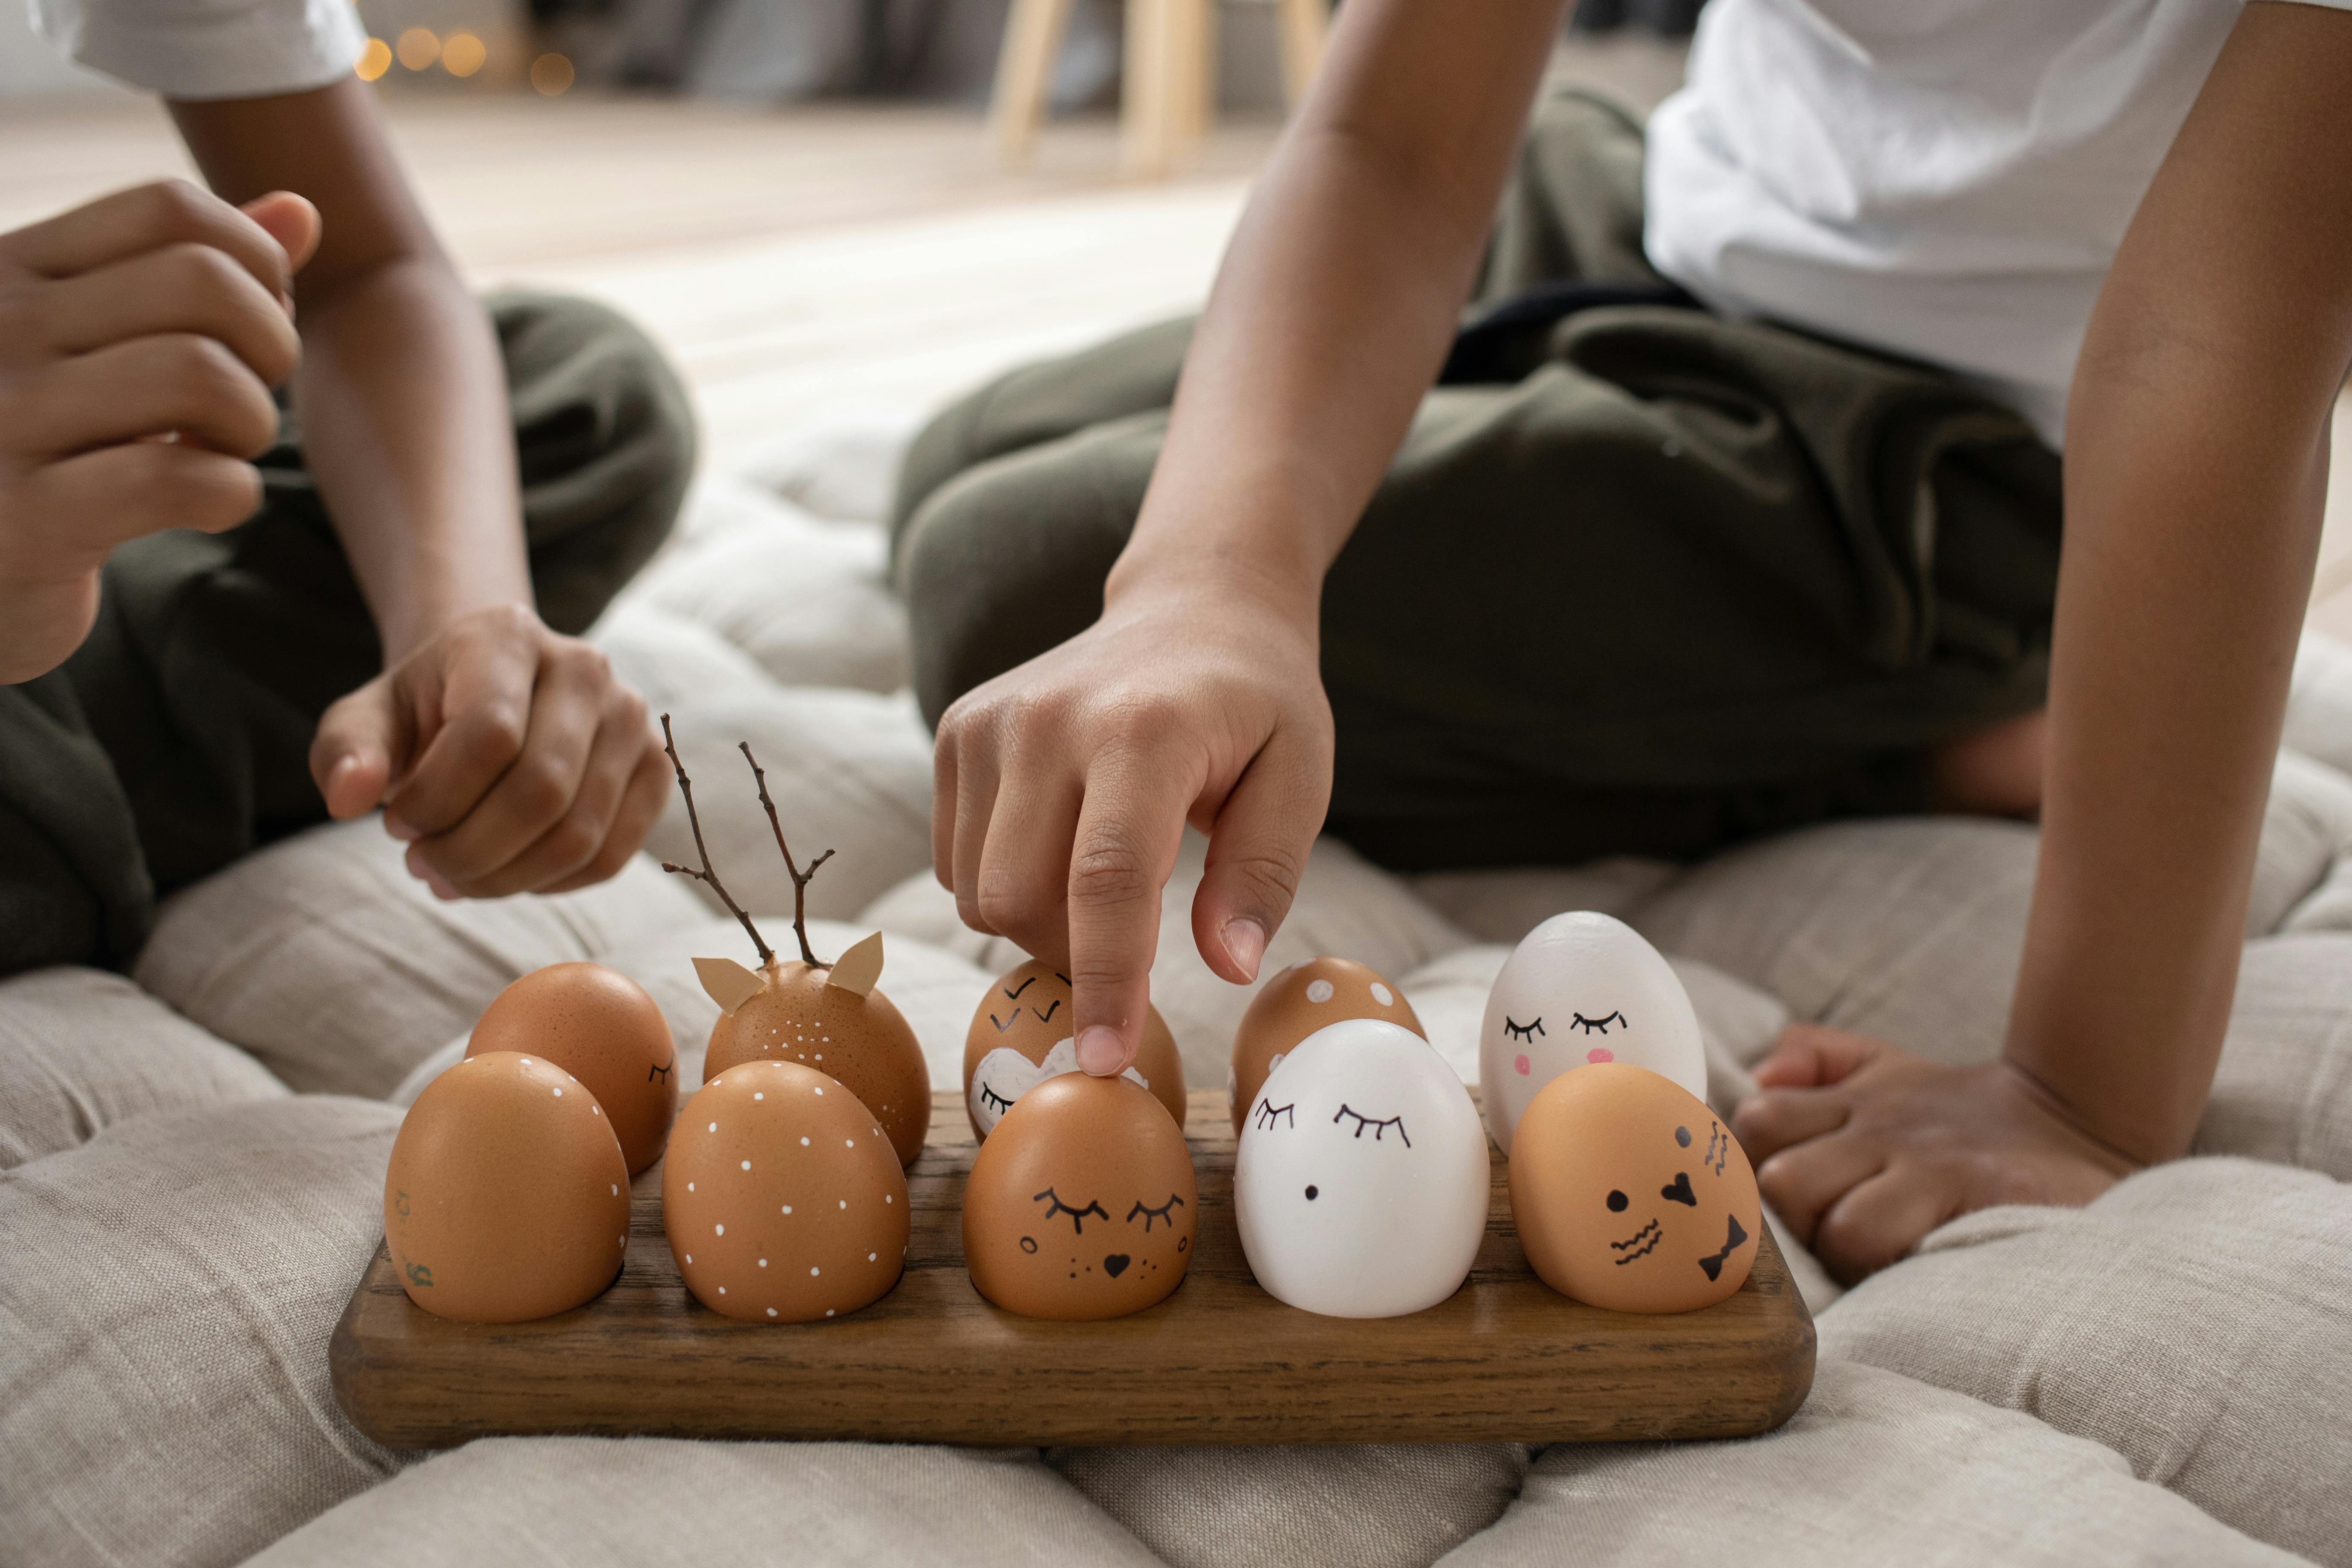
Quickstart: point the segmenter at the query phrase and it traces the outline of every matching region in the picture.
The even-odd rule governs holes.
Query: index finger
[[[221,198],[186,181],[173,179],[119,192],[7,236],[0,244],[30,270],[55,279],[68,278],[173,244],[194,242],[226,253],[276,297],[291,293],[291,268],[286,251],[258,223]]]
[[[1083,1069],[1097,1075],[1116,1074],[1134,1061],[1149,1005],[1150,973],[1156,953],[1162,889],[1173,869],[1186,816],[1198,786],[1168,767],[1098,756],[1087,782],[1071,857],[1068,887],[1069,952],[1076,1055]]]

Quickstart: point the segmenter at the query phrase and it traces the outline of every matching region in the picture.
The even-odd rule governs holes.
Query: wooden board
[[[1561,1298],[1532,1276],[1513,1232],[1499,1155],[1486,1240],[1466,1286],[1443,1305],[1406,1318],[1362,1321],[1315,1316],[1281,1304],[1257,1289],[1241,1249],[1231,1198],[1234,1142],[1222,1092],[1192,1094],[1187,1127],[1202,1201],[1195,1258],[1181,1289],[1148,1311],[1102,1323],[1024,1320],[992,1307],[971,1289],[961,1260],[959,1210],[974,1144],[957,1097],[938,1094],[927,1151],[908,1173],[913,1227],[905,1277],[888,1297],[851,1317],[816,1325],[763,1326],[722,1320],[685,1292],[660,1223],[657,1166],[638,1178],[626,1268],[613,1288],[585,1308],[515,1326],[460,1324],[427,1315],[407,1300],[381,1247],[337,1327],[331,1353],[336,1396],[362,1431],[394,1447],[450,1447],[481,1436],[556,1433],[1007,1444],[1251,1444],[1399,1441],[1582,1441],[1738,1436],[1776,1427],[1801,1405],[1813,1376],[1815,1330],[1768,1230],[1743,1289],[1709,1310],[1667,1317],[1613,1313]]]

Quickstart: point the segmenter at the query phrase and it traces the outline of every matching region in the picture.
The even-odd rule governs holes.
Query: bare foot
[[[1948,741],[1930,752],[1931,807],[1938,813],[1994,816],[2030,819],[2038,816],[2042,803],[2047,716],[2043,709]]]

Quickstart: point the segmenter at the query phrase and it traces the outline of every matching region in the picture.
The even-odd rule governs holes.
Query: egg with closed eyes
[[[1546,920],[1521,941],[1492,984],[1480,1032],[1480,1078],[1486,1121],[1497,1146],[1508,1156],[1518,1120],[1549,1082],[1575,1067],[1621,1061],[1656,1072],[1703,1100],[1706,1092],[1706,1064],[1698,1020],[1682,984],[1662,954],[1628,924],[1596,911],[1570,911]]]
[[[1073,993],[1070,981],[1050,964],[1032,959],[998,979],[981,1000],[969,1028],[963,1067],[966,1110],[976,1136],[984,1142],[1011,1106],[1037,1083],[1078,1070],[1072,1020]],[[1156,1008],[1148,1005],[1136,1060],[1121,1076],[1152,1094],[1180,1128],[1187,1113],[1187,1089],[1180,1055],[1171,1032]]]
[[[1406,998],[1377,971],[1345,958],[1320,956],[1294,964],[1269,978],[1255,995],[1236,1029],[1229,1067],[1227,1089],[1234,1127],[1238,1136],[1264,1078],[1297,1043],[1330,1024],[1355,1017],[1383,1018],[1426,1038],[1426,1032]]]
[[[1484,1237],[1491,1194],[1486,1137],[1475,1106],[1458,1077],[1429,1044],[1398,1024],[1355,1018],[1329,1026],[1297,1044],[1262,1082],[1240,1136],[1234,1179],[1236,1216],[1244,1252],[1261,1288],[1290,1306],[1326,1315],[1358,1318],[1400,1316],[1437,1305],[1461,1288]]]

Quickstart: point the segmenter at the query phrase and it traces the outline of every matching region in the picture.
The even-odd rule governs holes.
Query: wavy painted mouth
[[[1626,1254],[1613,1260],[1619,1267],[1645,1256],[1655,1248],[1663,1239],[1663,1232],[1658,1221],[1653,1218],[1627,1240],[1609,1243],[1611,1248]]]

